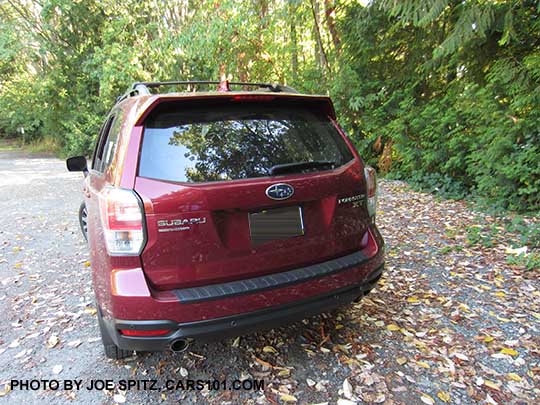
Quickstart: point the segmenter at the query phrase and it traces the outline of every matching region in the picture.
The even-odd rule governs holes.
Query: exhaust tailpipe
[[[186,339],[177,339],[172,342],[170,347],[173,352],[183,352],[187,350],[190,344],[188,340]]]

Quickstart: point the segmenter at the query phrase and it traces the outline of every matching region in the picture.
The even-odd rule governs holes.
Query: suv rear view
[[[374,170],[366,167],[336,121],[331,99],[323,96],[302,95],[287,87],[263,84],[217,82],[220,91],[150,94],[150,90],[165,85],[202,86],[215,82],[136,83],[115,105],[105,122],[98,139],[90,169],[82,156],[68,159],[68,169],[85,171],[83,217],[89,245],[100,327],[107,356],[120,359],[135,350],[185,350],[192,339],[203,340],[233,336],[307,317],[362,297],[372,289],[384,270],[383,241],[375,225],[376,183]],[[230,86],[239,86],[242,91],[230,91]]]

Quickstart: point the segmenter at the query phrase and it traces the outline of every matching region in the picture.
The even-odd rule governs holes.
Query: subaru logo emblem
[[[270,186],[266,189],[266,195],[270,198],[274,200],[284,200],[290,198],[294,193],[294,189],[291,185],[283,183],[277,183],[279,184],[274,184]]]

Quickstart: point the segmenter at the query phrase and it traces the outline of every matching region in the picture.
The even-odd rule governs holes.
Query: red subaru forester
[[[384,268],[384,244],[375,224],[377,189],[374,169],[366,166],[336,120],[332,102],[328,97],[300,94],[291,87],[261,83],[232,83],[224,82],[165,82],[135,83],[113,108],[101,129],[89,169],[83,156],[67,159],[68,170],[85,172],[84,201],[80,210],[81,226],[89,244],[99,324],[107,357],[120,359],[136,351],[185,350],[192,339],[208,340],[286,324],[361,298],[375,286]],[[187,92],[151,94],[151,89],[167,86],[187,86]],[[218,91],[195,91],[204,86],[218,84]]]

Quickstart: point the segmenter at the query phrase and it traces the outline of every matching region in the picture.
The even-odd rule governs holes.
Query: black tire
[[[100,309],[97,314],[100,331],[105,354],[107,358],[113,359],[117,360],[126,358],[132,356],[133,352],[128,350],[120,349],[114,342],[110,336],[102,318]]]
[[[83,201],[80,206],[79,211],[79,220],[81,231],[85,240],[88,241],[87,229],[87,225],[88,217],[86,206],[84,201]]]

